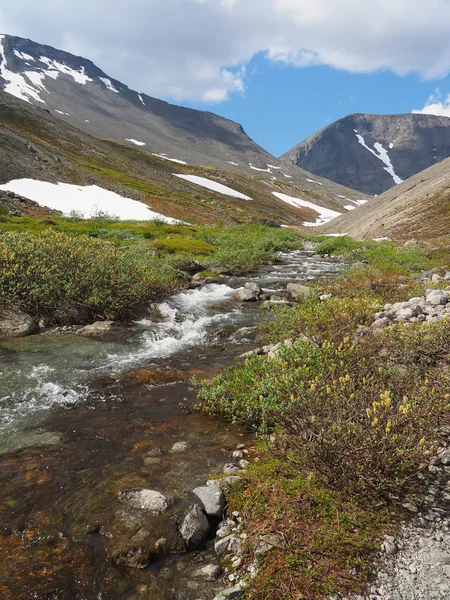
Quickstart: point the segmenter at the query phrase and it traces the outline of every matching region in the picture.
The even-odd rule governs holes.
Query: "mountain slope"
[[[305,189],[316,191],[324,187],[336,197],[340,195],[356,199],[361,197],[360,193],[336,187],[332,182],[316,180],[308,173],[296,167],[283,164],[250,139],[239,124],[209,112],[179,107],[131,90],[124,84],[109,77],[89,60],[18,37],[3,35],[0,39],[0,88],[25,101],[46,109],[62,120],[98,138],[115,140],[157,155],[169,162],[214,166],[218,168],[258,175],[267,179],[298,183]]]
[[[342,213],[344,204],[358,204],[344,195],[353,193],[334,184],[316,186],[316,190],[306,189],[304,185],[266,179],[256,172],[246,173],[210,167],[173,163],[136,147],[112,141],[99,140],[65,122],[46,109],[34,106],[0,91],[0,185],[25,178],[53,183],[59,182],[81,186],[95,185],[143,203],[157,213],[192,223],[231,223],[262,219],[288,225],[300,225],[304,222],[317,222],[325,209]],[[288,197],[300,198],[299,202],[282,201],[275,193]],[[27,195],[11,185],[11,189],[22,195]],[[209,189],[195,183],[206,183]],[[231,188],[228,192],[220,186]]]
[[[353,114],[337,121],[326,127],[290,150],[281,157],[283,161],[303,168],[310,172],[368,194],[380,194],[398,184],[402,181],[450,156],[450,118],[430,115],[415,114],[393,115],[375,115]]]
[[[376,198],[371,199],[368,203],[320,228],[321,233],[345,233],[358,238],[388,237],[397,240],[415,238],[423,240],[430,240],[450,234],[450,158],[417,174],[406,181]]]

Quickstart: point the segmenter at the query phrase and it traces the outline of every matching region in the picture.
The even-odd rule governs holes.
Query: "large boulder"
[[[206,541],[210,530],[210,526],[206,514],[200,505],[195,504],[188,509],[180,529],[181,535],[189,550],[200,548]]]
[[[448,303],[448,293],[440,290],[434,290],[429,292],[426,297],[426,303],[432,306],[445,305]]]
[[[256,296],[260,296],[263,292],[262,288],[257,283],[247,282],[244,287],[249,290],[255,293]]]
[[[31,317],[17,308],[9,307],[5,307],[0,309],[0,337],[23,337],[37,333],[39,332],[39,327]]]
[[[223,512],[225,507],[225,497],[223,491],[218,485],[212,485],[208,486],[203,486],[195,488],[190,493],[194,500],[202,506],[207,516],[219,519],[223,516]]]
[[[291,297],[295,300],[297,300],[303,297],[308,297],[311,292],[310,287],[299,283],[289,283],[287,286],[287,290]]]

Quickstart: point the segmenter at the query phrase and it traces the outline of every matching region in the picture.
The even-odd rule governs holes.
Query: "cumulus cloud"
[[[324,65],[359,73],[388,69],[400,75],[415,71],[425,78],[443,77],[450,71],[450,37],[447,32],[450,19],[450,2],[446,0],[410,0],[406,3],[389,0],[212,0],[57,0],[42,0],[32,3],[27,0],[2,0],[0,11],[0,24],[4,32],[23,36],[91,58],[111,76],[151,95],[183,101],[192,100],[208,103],[221,102],[234,93],[244,93],[246,78],[245,67],[255,55],[262,54],[266,60],[288,64],[300,68],[312,65]]]
[[[416,109],[412,110],[412,113],[419,114],[427,114],[441,116],[450,117],[450,93],[445,98],[438,87],[434,93],[435,94],[430,95],[422,109]]]

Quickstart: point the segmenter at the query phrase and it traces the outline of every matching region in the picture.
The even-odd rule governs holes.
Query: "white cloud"
[[[412,113],[419,114],[427,114],[441,116],[450,117],[450,93],[445,98],[438,87],[434,93],[435,94],[430,95],[422,109],[416,109],[412,110]]]
[[[105,0],[44,0],[32,3],[27,0],[2,0],[0,11],[0,25],[5,32],[27,37],[91,58],[110,76],[151,95],[183,101],[198,100],[210,103],[223,101],[234,93],[244,93],[246,75],[242,68],[257,54],[262,54],[267,60],[302,67],[310,65],[327,65],[352,72],[370,72],[386,68],[400,75],[415,71],[425,78],[444,77],[450,70],[450,2],[446,0],[413,0],[394,2],[390,0],[213,0]]]

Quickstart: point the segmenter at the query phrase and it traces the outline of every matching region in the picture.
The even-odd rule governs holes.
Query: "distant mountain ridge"
[[[420,114],[381,115],[352,114],[329,125],[305,140],[281,156],[281,160],[338,183],[371,195],[380,194],[421,171],[445,159],[450,157],[450,118],[439,116]]]

